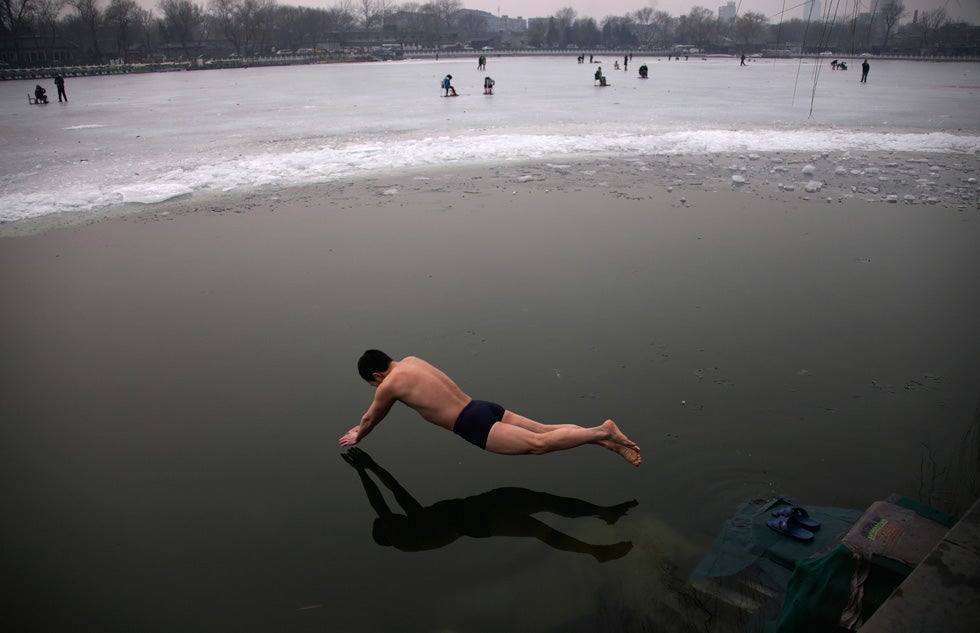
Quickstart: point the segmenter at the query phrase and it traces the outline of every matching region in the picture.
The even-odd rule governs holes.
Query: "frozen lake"
[[[67,79],[68,104],[28,107],[24,94],[34,88],[31,82],[0,83],[0,128],[5,149],[0,161],[0,221],[6,222],[64,212],[85,212],[127,203],[152,203],[190,194],[306,184],[407,168],[597,155],[691,155],[750,152],[892,151],[974,153],[980,150],[980,64],[873,61],[868,84],[859,83],[859,59],[844,73],[808,60],[758,60],[740,68],[737,59],[677,60],[636,55],[627,72],[614,70],[611,57],[598,64],[577,64],[574,57],[490,59],[486,73],[497,81],[494,96],[482,95],[483,76],[473,59],[434,60],[187,72]],[[459,98],[440,99],[440,79],[452,73]],[[612,86],[595,88],[592,73],[601,64]],[[638,79],[636,69],[645,62],[650,68],[650,80]],[[52,81],[44,81],[51,97],[56,93]]]

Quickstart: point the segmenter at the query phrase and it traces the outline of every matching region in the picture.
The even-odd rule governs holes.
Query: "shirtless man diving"
[[[591,428],[570,424],[546,425],[519,415],[494,403],[474,400],[463,392],[445,373],[420,358],[409,356],[397,362],[379,350],[367,350],[358,361],[358,373],[376,390],[372,404],[357,425],[340,438],[339,444],[345,447],[357,444],[383,420],[396,402],[401,401],[430,422],[450,430],[483,449],[500,454],[542,454],[590,444],[599,445],[617,453],[632,465],[639,466],[642,461],[639,447],[621,432],[612,419]]]

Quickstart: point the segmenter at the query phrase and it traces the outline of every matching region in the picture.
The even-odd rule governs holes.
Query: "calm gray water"
[[[978,405],[978,226],[975,208],[918,205],[804,204],[775,208],[749,195],[691,191],[688,205],[652,208],[591,191],[603,205],[550,206],[521,198],[504,208],[464,216],[434,211],[422,221],[392,201],[360,213],[330,207],[332,216],[212,215],[168,222],[0,240],[0,284],[6,296],[0,344],[4,571],[12,620],[24,631],[487,631],[703,630],[704,615],[685,609],[686,578],[740,502],[785,493],[809,505],[861,508],[896,491],[954,511],[964,502],[957,469]],[[646,462],[636,470],[599,448],[522,459],[485,454],[399,407],[361,446],[373,462],[371,477],[393,512],[406,492],[427,510],[417,522],[392,520],[376,539],[377,498],[336,446],[336,439],[361,416],[372,394],[353,371],[358,354],[375,345],[394,355],[418,354],[446,369],[470,393],[544,421],[594,423],[612,416],[644,449]],[[140,98],[139,82],[204,81],[217,92],[223,73],[171,78],[108,78]],[[589,514],[632,501],[638,504],[612,525]],[[622,163],[598,162],[598,181]],[[452,539],[460,523],[470,535]]]

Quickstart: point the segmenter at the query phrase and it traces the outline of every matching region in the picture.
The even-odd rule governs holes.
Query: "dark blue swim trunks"
[[[453,432],[482,449],[486,449],[486,443],[492,426],[503,418],[505,409],[499,405],[491,402],[475,400],[471,400],[460,413],[453,427]]]

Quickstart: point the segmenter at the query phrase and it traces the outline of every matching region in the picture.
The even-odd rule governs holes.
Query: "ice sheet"
[[[834,71],[811,60],[758,60],[740,68],[737,59],[674,60],[636,55],[627,73],[603,64],[578,64],[574,57],[490,58],[486,72],[497,81],[495,95],[484,97],[476,60],[425,60],[78,78],[66,82],[71,103],[27,106],[23,94],[30,82],[0,83],[2,134],[5,150],[0,158],[0,223],[56,213],[90,211],[127,203],[152,203],[187,194],[329,181],[408,168],[595,155],[700,155],[796,152],[907,152],[976,154],[980,149],[980,63],[873,61],[868,84],[860,84],[858,71]],[[440,98],[439,82],[444,75],[452,73],[460,98]],[[601,65],[612,86],[596,88],[591,74]],[[642,62],[650,66],[650,80],[640,80],[634,72]]]

